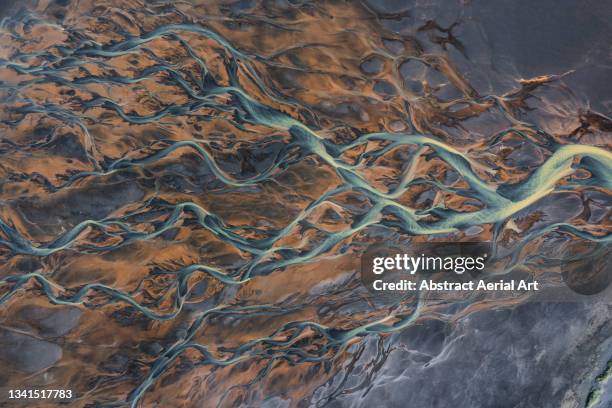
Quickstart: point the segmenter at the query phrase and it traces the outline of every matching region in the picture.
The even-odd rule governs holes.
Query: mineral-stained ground
[[[390,299],[371,292],[360,282],[360,257],[370,245],[473,241],[491,242],[503,267],[552,287],[568,287],[560,260],[588,252],[594,260],[570,272],[575,279],[609,266],[612,237],[611,4],[605,1],[449,0],[291,1],[26,0],[1,2],[0,14],[0,407],[335,407],[608,408],[612,406],[612,309],[604,278],[594,295],[543,296],[482,293],[431,298],[414,292]],[[9,389],[72,390],[72,399],[9,399]]]

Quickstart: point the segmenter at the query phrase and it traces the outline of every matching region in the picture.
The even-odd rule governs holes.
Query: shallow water
[[[0,37],[0,276],[1,388],[73,389],[72,406],[217,407],[390,406],[558,407],[605,406],[611,385],[597,379],[612,357],[610,297],[572,299],[489,296],[431,299],[407,296],[389,301],[368,292],[359,279],[359,258],[369,245],[442,241],[492,241],[506,266],[559,285],[558,276],[546,273],[553,252],[581,246],[600,251],[597,259],[609,260],[612,176],[609,28],[604,1],[578,5],[540,2],[309,2],[305,1],[169,2],[55,0],[4,6]],[[28,401],[32,406],[55,406],[58,402]]]

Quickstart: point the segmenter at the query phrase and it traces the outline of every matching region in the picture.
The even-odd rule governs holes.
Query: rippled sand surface
[[[76,396],[65,406],[218,407],[609,407],[612,400],[609,365],[612,360],[612,311],[609,297],[574,300],[474,294],[465,298],[427,299],[411,295],[389,300],[368,292],[359,279],[360,256],[369,245],[437,241],[491,241],[508,268],[562,286],[559,273],[547,272],[556,253],[584,247],[597,251],[597,261],[610,260],[612,183],[609,3],[604,2],[424,1],[189,1],[175,2],[43,0],[4,5],[0,42],[0,406],[25,405],[8,399],[7,389],[71,389]],[[60,401],[34,400],[28,406],[60,406]]]

